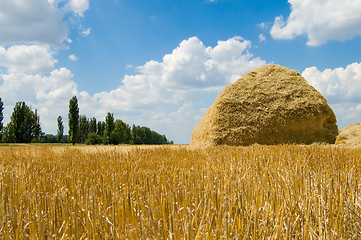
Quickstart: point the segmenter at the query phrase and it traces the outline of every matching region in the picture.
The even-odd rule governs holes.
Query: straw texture
[[[336,140],[336,144],[348,147],[361,147],[361,123],[357,123],[352,125],[351,125],[341,130],[340,129],[340,134],[338,136]]]
[[[231,145],[270,144],[296,143],[303,144],[310,144],[316,142],[334,143],[338,134],[338,128],[336,124],[336,118],[326,99],[296,71],[277,65],[265,65],[245,74],[238,80],[224,89],[207,111],[200,122],[195,128],[192,135],[191,143],[197,145]]]

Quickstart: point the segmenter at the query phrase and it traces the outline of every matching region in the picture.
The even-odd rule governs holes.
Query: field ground
[[[0,143],[0,152],[2,148],[11,148],[14,150],[33,150],[45,148],[50,148],[53,150],[62,152],[63,151],[67,151],[71,149],[74,150],[78,150],[89,153],[90,152],[116,151],[119,152],[127,152],[132,151],[138,149],[148,149],[165,148],[170,149],[181,148],[194,149],[199,147],[188,145],[179,145],[175,144],[169,145],[91,145],[77,144],[73,146],[72,144],[7,144],[1,145]]]
[[[189,145],[144,146],[109,146],[9,145],[0,147],[0,239],[224,239],[361,239],[361,149],[344,148],[332,146],[306,146],[294,145],[234,147],[196,147]]]

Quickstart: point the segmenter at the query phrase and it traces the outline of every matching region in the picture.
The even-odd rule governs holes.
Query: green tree
[[[57,133],[57,139],[58,143],[61,143],[63,138],[64,131],[64,127],[62,117],[60,116],[58,116],[57,121],[58,128]]]
[[[73,96],[69,102],[69,111],[68,115],[69,123],[68,121],[69,129],[69,139],[73,144],[74,146],[77,141],[77,139],[79,131],[79,111],[78,102],[76,96]]]
[[[143,144],[142,139],[142,135],[143,135],[140,127],[133,124],[131,131],[131,144]]]
[[[94,117],[90,119],[89,122],[89,133],[97,133],[97,122],[95,117]]]
[[[4,110],[3,103],[1,97],[0,98],[0,143],[2,138],[3,122],[2,122],[3,120],[3,108]]]
[[[121,143],[126,144],[128,144],[130,141],[130,136],[131,130],[129,125],[124,122],[120,120],[117,120],[115,124],[115,128],[117,128],[117,126],[120,130],[122,135],[121,140],[122,138]]]
[[[13,141],[19,143],[23,143],[38,142],[42,134],[40,123],[40,119],[37,113],[37,109],[34,113],[24,102],[17,102],[14,108],[14,110],[10,118],[10,122],[7,127],[7,137],[9,137],[8,141]]]
[[[147,127],[142,127],[133,125],[131,130],[130,133],[130,143],[133,144],[171,144],[174,142],[169,142],[165,136],[153,131]]]
[[[12,129],[10,122],[7,126],[3,127],[2,132],[2,136],[1,141],[5,143],[15,143],[15,138],[14,131],[10,130],[11,127]]]
[[[110,135],[109,142],[111,144],[117,145],[118,144],[125,143],[126,139],[125,130],[124,126],[126,125],[124,122],[118,119],[119,120],[116,120],[114,124],[114,128]]]
[[[81,143],[85,143],[85,141],[87,138],[89,131],[89,122],[85,115],[80,115],[79,122],[79,140]]]
[[[34,113],[33,111],[33,120],[32,139],[31,141],[34,142],[39,142],[43,134],[41,130],[40,122],[40,118],[37,112],[37,110],[36,109]]]
[[[42,143],[57,143],[59,142],[58,138],[59,137],[51,134],[44,134],[46,135],[42,136],[39,142]]]
[[[150,128],[146,127],[142,127],[143,137],[143,141],[142,139],[143,144],[153,144],[152,136]]]
[[[105,126],[105,122],[101,121],[98,121],[97,124],[97,129],[96,133],[101,136],[103,137],[104,136]]]
[[[105,120],[105,127],[104,136],[105,134],[106,143],[110,143],[110,138],[111,134],[114,129],[115,125],[114,124],[114,117],[113,113],[108,112]]]
[[[69,143],[68,135],[64,135],[62,139],[62,142],[65,143]]]
[[[104,140],[103,137],[95,133],[90,133],[89,132],[88,137],[85,142],[85,144],[90,145],[95,145],[102,144]]]

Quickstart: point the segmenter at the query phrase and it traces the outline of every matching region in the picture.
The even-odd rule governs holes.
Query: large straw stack
[[[261,144],[273,144],[294,143],[307,144],[318,142],[334,143],[338,134],[338,128],[336,124],[336,118],[326,99],[314,88],[296,71],[277,65],[265,65],[247,73],[234,83],[226,87],[207,111],[200,122],[193,131],[191,142],[198,145],[248,145],[256,143]]]
[[[361,147],[361,123],[357,123],[352,125],[351,125],[341,130],[340,129],[340,133],[336,140],[336,144],[339,145],[347,147]]]

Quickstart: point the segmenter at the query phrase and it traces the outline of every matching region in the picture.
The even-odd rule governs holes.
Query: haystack
[[[334,143],[338,134],[338,128],[336,124],[336,118],[326,99],[296,71],[277,65],[265,65],[247,73],[234,83],[226,87],[207,111],[200,122],[195,128],[192,135],[191,143],[199,145],[230,145],[271,144],[282,144],[286,143],[309,144],[316,142]]]
[[[340,134],[338,136],[336,140],[336,144],[341,146],[350,147],[361,147],[361,123],[358,123],[351,125],[341,130],[340,129]]]

